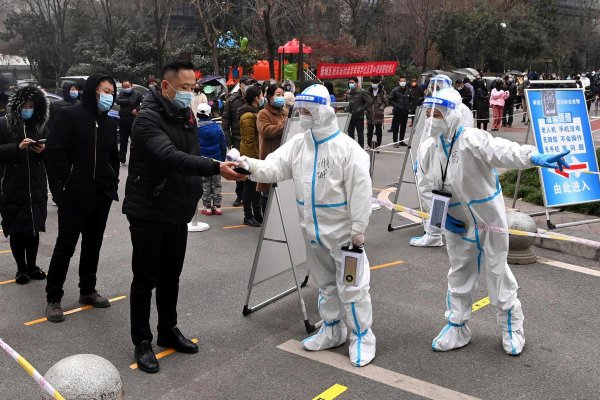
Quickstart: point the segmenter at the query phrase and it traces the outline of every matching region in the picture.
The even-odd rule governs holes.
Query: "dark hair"
[[[373,77],[371,79],[372,84],[373,83],[380,83],[381,81],[381,77],[377,76]]]
[[[239,83],[243,83],[246,85],[251,85],[259,83],[255,80],[255,79],[248,76],[244,76],[240,79]]]
[[[274,83],[274,84],[269,85],[266,90],[266,94],[267,100],[271,97],[273,97],[277,89],[281,88],[282,89],[283,89],[282,85],[278,83]]]
[[[406,80],[406,77],[402,75],[399,77],[399,80],[403,79]]]
[[[463,84],[463,80],[461,79],[457,79],[455,82],[455,84]]]
[[[127,82],[127,83],[132,84],[130,80],[126,79],[121,82],[122,84],[122,85]]]
[[[330,95],[333,95],[334,93],[334,88],[333,83],[331,80],[327,80],[323,82],[323,87],[324,85],[327,89]]]
[[[357,83],[359,82],[357,81],[359,81],[357,77],[352,77],[348,78],[349,81],[353,81]]]
[[[192,62],[183,60],[177,60],[179,61],[174,61],[167,64],[163,66],[162,73],[163,80],[167,73],[172,72],[178,73],[181,69],[190,70],[194,70],[194,66]]]
[[[245,93],[244,98],[247,104],[252,104],[256,98],[260,96],[261,94],[261,88],[257,86],[253,85],[251,85],[246,89]]]
[[[463,83],[469,83],[472,81],[467,77],[466,76],[463,80]]]

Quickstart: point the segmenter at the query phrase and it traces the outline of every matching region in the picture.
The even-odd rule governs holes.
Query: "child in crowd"
[[[201,155],[207,157],[220,161],[224,161],[226,153],[226,142],[223,130],[218,124],[210,119],[211,111],[211,106],[206,103],[200,103],[197,108],[198,127],[197,132]],[[214,175],[209,177],[203,177],[203,197],[202,195],[203,208],[200,212],[204,215],[222,215],[221,202],[222,204],[221,185],[221,175]]]

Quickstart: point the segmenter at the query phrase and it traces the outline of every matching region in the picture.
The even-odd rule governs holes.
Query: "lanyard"
[[[451,143],[450,148],[448,152],[446,165],[444,169],[441,164],[440,162],[440,166],[442,173],[442,182],[441,191],[443,191],[448,170],[450,158],[452,153],[453,146],[455,142],[456,136],[459,131],[462,132],[463,127],[461,125],[454,133]]]

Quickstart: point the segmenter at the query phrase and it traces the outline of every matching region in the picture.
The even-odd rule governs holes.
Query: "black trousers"
[[[238,199],[242,199],[243,195],[244,182],[242,181],[237,181],[235,190],[236,196]],[[240,148],[241,140],[236,138],[232,136],[231,141],[232,139],[232,146],[238,150],[240,150]]]
[[[79,281],[80,294],[85,295],[96,292],[96,275],[98,266],[99,256],[112,199],[103,193],[99,192],[95,194],[92,206],[87,213],[75,213],[58,205],[58,235],[48,271],[46,291],[48,302],[60,302],[64,293],[63,288],[70,262],[81,234],[82,240],[79,267]]]
[[[369,147],[373,147],[373,143],[372,142],[374,132],[375,130],[376,140],[378,145],[381,145],[382,139],[382,124],[368,124],[367,127],[367,142]]]
[[[514,101],[506,101],[503,110],[503,116],[502,125],[505,126],[511,126],[513,122],[514,105]]]
[[[144,340],[152,341],[153,337],[149,322],[152,292],[156,288],[156,302],[158,314],[158,334],[168,333],[170,329],[177,325],[177,306],[179,286],[179,279],[183,266],[187,242],[187,225],[155,222],[128,217],[133,250],[132,255],[132,262],[133,280],[131,285],[130,306],[131,338],[135,346]]]
[[[21,273],[29,273],[36,267],[36,263],[39,245],[39,233],[35,232],[30,233],[10,234],[10,248],[17,264],[17,270]]]
[[[134,119],[132,118],[120,118],[119,121],[119,139],[120,143],[119,150],[119,157],[121,163],[126,163],[126,159],[132,127]]]
[[[353,140],[355,137],[355,130],[358,137],[358,142],[361,147],[364,148],[364,119],[351,119],[348,128],[348,134]]]
[[[259,216],[262,216],[261,198],[261,194],[256,191],[256,182],[247,180],[244,181],[243,194],[243,199],[244,217],[247,218]]]
[[[393,141],[394,143],[400,141],[404,139],[407,126],[408,118],[409,113],[408,110],[400,110],[394,109],[393,112],[392,127]],[[398,138],[398,133],[401,135]]]

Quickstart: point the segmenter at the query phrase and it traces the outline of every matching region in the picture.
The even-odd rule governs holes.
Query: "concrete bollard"
[[[79,354],[64,358],[52,366],[47,372],[44,377],[66,400],[120,400],[124,399],[123,383],[119,373],[115,366],[107,360],[101,357],[91,354]],[[52,397],[46,395],[41,399],[46,400],[52,400]]]
[[[537,257],[532,247],[535,241],[534,237],[515,235],[509,235],[509,244],[508,263],[513,264],[520,264],[522,265],[535,263],[537,258]],[[537,226],[534,220],[528,215],[520,212],[510,211],[507,215],[508,228],[511,229],[529,232],[533,233],[537,233]]]

